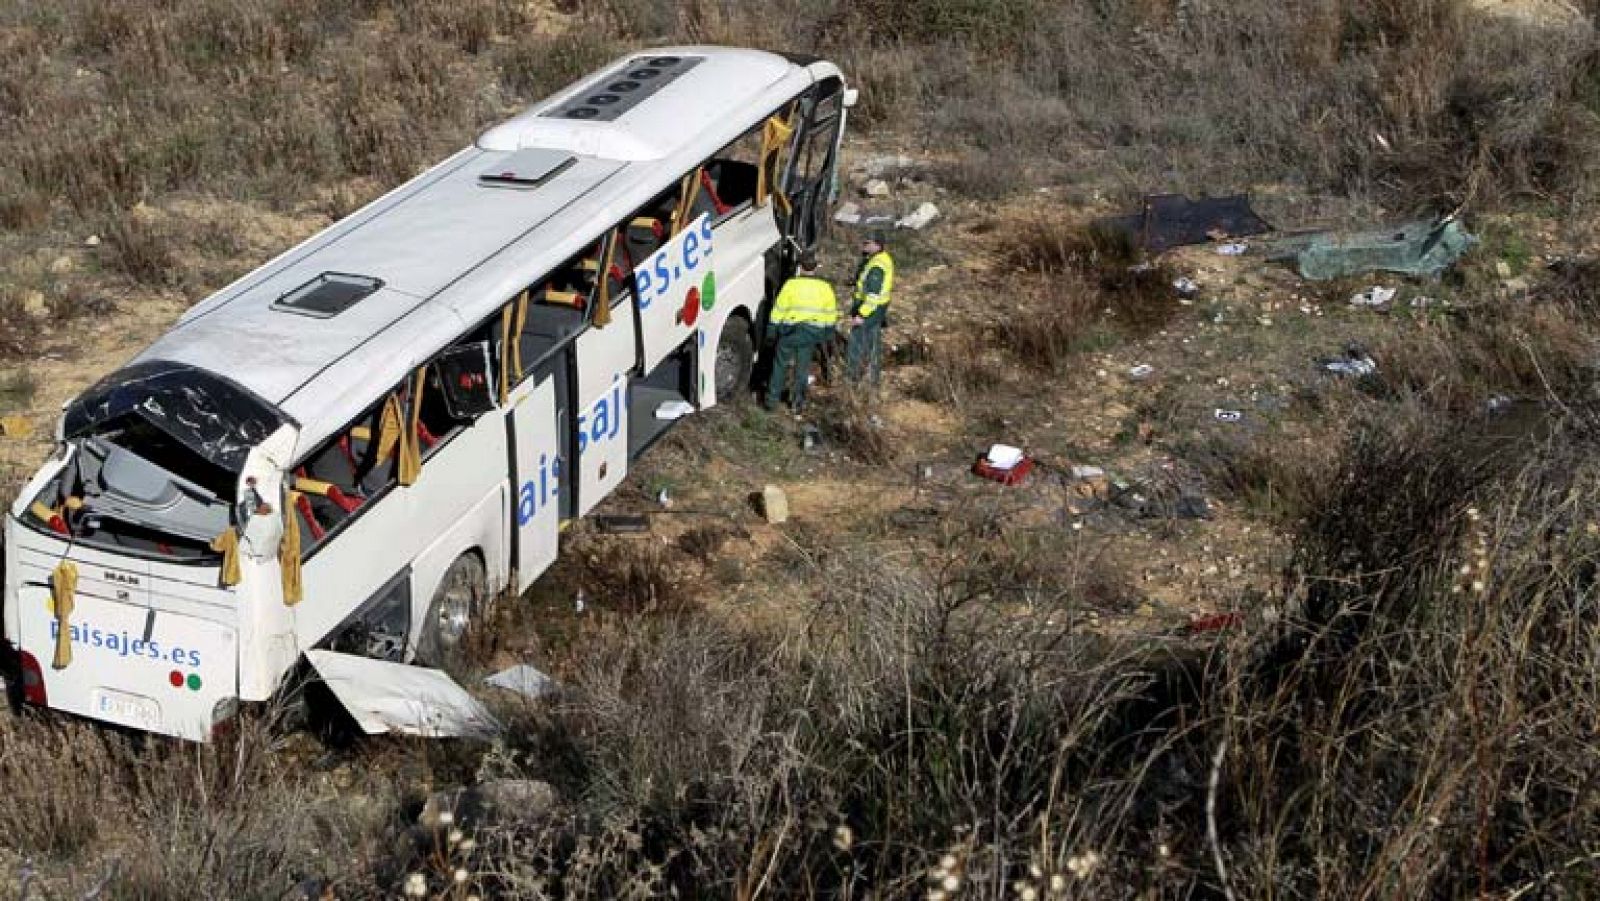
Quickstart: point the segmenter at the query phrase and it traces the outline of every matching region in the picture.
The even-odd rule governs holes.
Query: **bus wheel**
[[[748,398],[754,359],[754,345],[749,323],[741,316],[730,314],[721,331],[716,352],[714,374],[716,397],[718,403],[740,403]]]
[[[486,607],[487,590],[484,566],[476,555],[468,553],[457,558],[448,569],[435,592],[422,626],[417,647],[417,657],[424,663],[437,666],[458,659],[473,623]]]

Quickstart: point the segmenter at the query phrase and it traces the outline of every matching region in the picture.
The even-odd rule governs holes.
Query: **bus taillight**
[[[47,695],[42,670],[38,661],[30,652],[23,650],[19,652],[21,676],[22,695],[25,702],[38,706],[47,706]]]

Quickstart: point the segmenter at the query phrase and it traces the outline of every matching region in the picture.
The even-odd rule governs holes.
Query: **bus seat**
[[[666,237],[666,225],[662,219],[642,215],[631,220],[629,224],[629,230],[648,231],[655,240],[659,242]]]
[[[575,291],[563,291],[550,286],[546,286],[541,297],[541,302],[547,304],[571,307],[575,309],[582,309],[585,301],[584,296]]]
[[[325,536],[326,532],[317,519],[308,496],[300,495],[296,500],[296,508],[303,524],[312,537],[313,541],[319,541]]]
[[[717,217],[725,214],[732,208],[721,200],[714,181],[703,167],[700,172],[700,180],[704,196],[711,202],[712,208]]]
[[[334,483],[301,476],[295,478],[295,490],[305,495],[314,495],[324,498],[338,507],[346,514],[353,513],[363,503],[361,498],[348,496]]]

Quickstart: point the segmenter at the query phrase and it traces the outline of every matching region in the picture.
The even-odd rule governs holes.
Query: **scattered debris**
[[[656,501],[658,505],[664,509],[671,509],[673,502],[667,487],[662,487],[657,494]]]
[[[1182,519],[1209,520],[1213,517],[1208,501],[1202,496],[1189,494],[1191,495],[1180,495],[1174,507],[1174,515]]]
[[[1321,364],[1324,371],[1340,376],[1361,377],[1374,374],[1377,370],[1377,364],[1360,344],[1352,343],[1346,347],[1344,354],[1340,357],[1325,361]]]
[[[1245,254],[1248,249],[1248,245],[1243,242],[1227,242],[1217,245],[1215,251],[1218,255],[1229,256],[1240,256]]]
[[[1164,194],[1146,196],[1140,213],[1097,220],[1093,225],[1105,230],[1126,235],[1134,245],[1150,252],[1161,252],[1177,246],[1199,244],[1231,237],[1243,237],[1269,232],[1273,228],[1251,209],[1247,194],[1192,200],[1183,195]]]
[[[45,318],[49,313],[49,307],[46,297],[40,290],[28,290],[21,293],[19,301],[22,312],[35,319]]]
[[[819,448],[822,443],[822,437],[820,429],[816,426],[811,424],[806,424],[803,428],[801,437],[802,449],[806,451],[813,451]]]
[[[510,691],[530,699],[537,700],[554,692],[557,686],[554,680],[534,667],[524,664],[518,664],[493,674],[483,679],[486,685]]]
[[[1185,632],[1192,634],[1220,631],[1242,625],[1243,621],[1242,615],[1236,612],[1226,612],[1204,616],[1199,616],[1192,619],[1185,625]]]
[[[1485,403],[1485,407],[1488,412],[1496,412],[1509,407],[1515,402],[1511,397],[1501,394],[1497,394],[1488,398]],[[0,423],[4,423],[1,419]]]
[[[587,595],[585,590],[580,586],[576,591],[574,595],[573,604],[575,613],[582,614],[586,611],[587,605]]]
[[[48,271],[53,274],[64,274],[73,271],[75,264],[73,259],[68,256],[60,256],[51,261],[48,267]]]
[[[1179,297],[1185,299],[1192,299],[1199,295],[1199,284],[1189,277],[1179,277],[1173,281],[1172,286]]]
[[[1087,481],[1100,479],[1104,479],[1106,476],[1105,470],[1101,467],[1089,465],[1075,465],[1070,467],[1069,473],[1073,479],[1081,481]]]
[[[680,398],[663,402],[657,406],[654,415],[657,420],[671,421],[679,419],[694,412],[695,407],[689,402]]]
[[[865,162],[861,169],[869,179],[882,179],[906,170],[911,169],[916,165],[916,161],[908,156],[896,154],[875,157]]]
[[[923,202],[913,212],[897,220],[895,224],[896,228],[919,231],[925,228],[940,216],[940,210],[936,205],[930,202]]]
[[[1232,423],[1241,421],[1243,417],[1242,411],[1234,409],[1230,409],[1216,408],[1213,413],[1215,421]]]
[[[781,524],[787,522],[789,515],[789,505],[785,492],[778,485],[768,484],[763,489],[760,495],[761,512],[765,520],[771,524]]]
[[[418,736],[489,738],[499,731],[500,726],[484,707],[443,671],[313,648],[304,654],[324,683],[367,735],[391,731]]]
[[[1034,462],[1032,458],[1024,456],[1013,465],[1007,468],[995,467],[985,456],[979,456],[975,461],[972,469],[973,473],[981,477],[1007,485],[1016,485],[1022,482],[1031,471]]]
[[[12,415],[0,417],[0,436],[19,439],[26,438],[31,435],[35,427],[31,420],[22,416]]]
[[[1128,374],[1130,378],[1136,381],[1141,381],[1153,375],[1154,371],[1154,367],[1148,364],[1138,364],[1128,369]]]
[[[434,793],[427,800],[418,818],[418,825],[430,830],[457,828],[471,830],[492,825],[525,822],[543,817],[555,808],[556,798],[553,788],[547,783],[535,780],[499,779],[468,787],[456,788]]]
[[[1375,271],[1391,271],[1418,277],[1435,277],[1452,265],[1469,249],[1477,243],[1477,239],[1466,231],[1457,218],[1452,216],[1436,221],[1411,222],[1394,227],[1347,233],[1324,233],[1311,236],[1305,246],[1296,254],[1297,268],[1302,277],[1312,280],[1325,280]]]
[[[606,534],[630,534],[648,532],[650,527],[650,522],[648,516],[636,514],[601,514],[593,517],[594,524],[599,532]]]
[[[88,247],[98,247],[101,243],[101,238],[97,235],[90,235],[84,240],[84,245]]]
[[[1383,307],[1390,303],[1398,293],[1398,289],[1379,285],[1375,285],[1354,295],[1349,300],[1350,306],[1378,308]]]
[[[993,468],[1003,470],[1011,469],[1022,461],[1025,455],[1022,449],[1002,443],[997,443],[992,445],[985,456],[986,462]]]
[[[839,224],[857,225],[861,223],[863,216],[862,208],[854,202],[845,202],[839,206],[832,219]]]
[[[875,198],[884,198],[890,196],[892,190],[886,180],[880,178],[875,178],[866,182],[863,186],[862,191],[865,196]]]

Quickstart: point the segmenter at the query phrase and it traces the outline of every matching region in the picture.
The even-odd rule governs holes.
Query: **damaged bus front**
[[[245,700],[265,700],[294,660],[294,646],[283,605],[283,579],[278,563],[284,520],[275,513],[287,460],[297,428],[276,408],[220,375],[182,364],[147,360],[113,373],[68,405],[59,426],[57,451],[21,493],[5,521],[4,635],[19,663],[23,697],[27,702],[139,729],[202,741]]]

